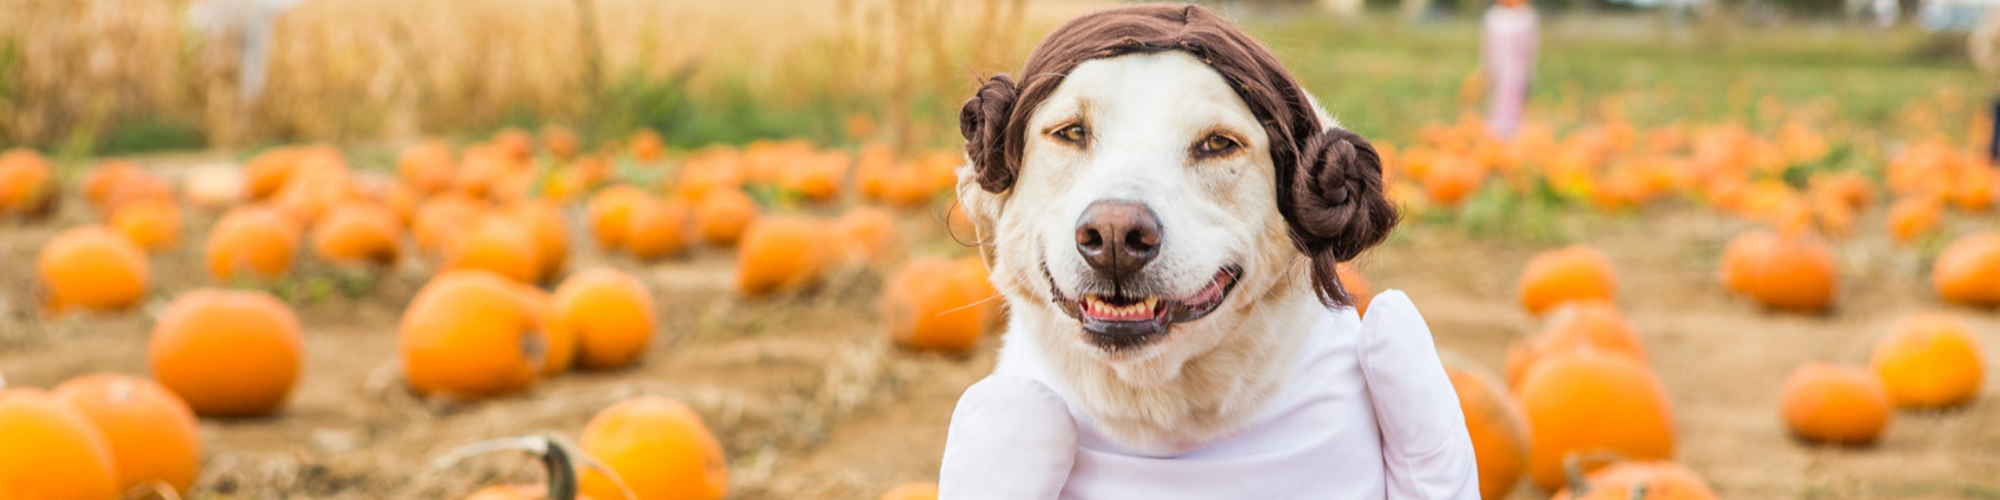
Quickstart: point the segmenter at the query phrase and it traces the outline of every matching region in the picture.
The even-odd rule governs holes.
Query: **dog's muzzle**
[[[1241,277],[1241,268],[1233,265],[1221,268],[1203,288],[1186,297],[1172,298],[1140,294],[1133,290],[1122,289],[1111,294],[1084,293],[1081,298],[1071,298],[1059,289],[1044,263],[1044,272],[1049,278],[1053,300],[1057,307],[1072,318],[1078,320],[1087,340],[1105,351],[1116,352],[1145,346],[1164,338],[1174,325],[1198,320],[1218,309]]]

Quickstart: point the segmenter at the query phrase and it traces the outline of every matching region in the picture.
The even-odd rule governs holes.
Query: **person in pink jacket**
[[[1525,0],[1500,0],[1485,13],[1483,26],[1481,74],[1490,86],[1487,122],[1488,131],[1496,138],[1510,139],[1520,126],[1532,78],[1538,47],[1539,30],[1537,16],[1532,6]]]
[[[1206,8],[1143,3],[1086,14],[1054,30],[1032,52],[1017,82],[1003,75],[988,79],[960,111],[969,162],[959,169],[958,199],[974,227],[995,286],[1008,301],[1008,324],[995,373],[965,390],[952,416],[938,482],[943,500],[1412,499],[1469,500],[1479,498],[1476,459],[1457,399],[1420,312],[1404,293],[1391,290],[1373,297],[1363,317],[1338,268],[1386,239],[1400,217],[1384,191],[1380,156],[1366,139],[1336,122],[1263,45]]]

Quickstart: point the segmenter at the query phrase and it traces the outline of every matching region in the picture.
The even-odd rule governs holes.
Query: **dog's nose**
[[[1091,267],[1109,276],[1115,281],[1123,281],[1155,258],[1159,253],[1162,229],[1154,212],[1143,203],[1125,200],[1098,200],[1085,209],[1078,221],[1075,234],[1077,249]]]

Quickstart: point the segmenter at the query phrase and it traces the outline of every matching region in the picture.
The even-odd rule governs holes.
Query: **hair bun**
[[[978,183],[987,191],[997,193],[1007,190],[1014,180],[1014,170],[1007,162],[1004,136],[1015,104],[1019,96],[1019,89],[1009,77],[1000,75],[988,79],[974,95],[965,102],[960,112],[960,131],[966,141],[965,150],[969,161],[977,174]]]
[[[1380,156],[1367,140],[1348,130],[1333,126],[1312,135],[1302,144],[1290,187],[1291,214],[1289,218],[1295,242],[1311,259],[1316,282],[1323,301],[1344,305],[1351,300],[1338,285],[1336,264],[1354,259],[1363,251],[1382,242],[1400,218],[1397,210],[1386,197]]]

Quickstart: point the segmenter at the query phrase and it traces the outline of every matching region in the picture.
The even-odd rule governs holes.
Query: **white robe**
[[[1439,362],[1427,326],[1406,296],[1397,290],[1376,296],[1364,321],[1350,307],[1327,312],[1316,325],[1287,383],[1241,433],[1195,450],[1171,456],[1149,456],[1123,448],[1097,428],[1088,416],[1069,404],[1047,381],[1051,375],[1029,349],[1009,350],[994,374],[967,389],[952,418],[940,477],[941,500],[1378,499],[1478,499],[1478,483],[1474,455],[1455,394]]]

